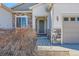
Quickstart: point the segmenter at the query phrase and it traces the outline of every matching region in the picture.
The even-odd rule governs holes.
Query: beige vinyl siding
[[[11,13],[7,11],[2,8],[0,8],[0,28],[5,29],[11,29],[12,27],[12,14]]]

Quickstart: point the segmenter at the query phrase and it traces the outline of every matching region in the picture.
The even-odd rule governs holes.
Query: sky
[[[3,4],[10,8],[16,5],[16,3],[5,3]]]

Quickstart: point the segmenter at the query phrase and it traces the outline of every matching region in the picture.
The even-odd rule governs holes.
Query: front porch
[[[61,45],[61,40],[59,38],[58,40],[52,39],[52,40],[46,35],[37,35],[37,41],[36,45],[39,46],[48,46],[57,45]]]
[[[37,36],[37,41],[36,45],[39,46],[50,46],[51,44],[50,38],[49,40],[47,36]]]

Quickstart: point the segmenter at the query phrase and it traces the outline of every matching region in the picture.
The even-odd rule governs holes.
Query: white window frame
[[[24,28],[27,28],[29,24],[28,24],[28,20],[28,16],[15,16],[15,28],[17,28],[17,23],[16,25],[17,21],[16,23],[17,17],[25,17],[27,20],[26,22],[28,25]],[[19,27],[22,28],[24,27]]]

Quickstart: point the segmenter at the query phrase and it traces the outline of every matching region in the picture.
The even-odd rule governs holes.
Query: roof
[[[17,7],[25,3],[17,3],[15,6],[11,7],[12,9]]]
[[[30,9],[31,9],[43,3],[39,3],[37,4],[36,4],[30,7]]]
[[[27,11],[31,10],[30,7],[37,4],[38,3],[23,3],[21,4],[20,4],[12,8],[14,11]]]
[[[9,12],[12,12],[12,10],[6,6],[4,4],[0,3],[0,8],[1,8]]]

